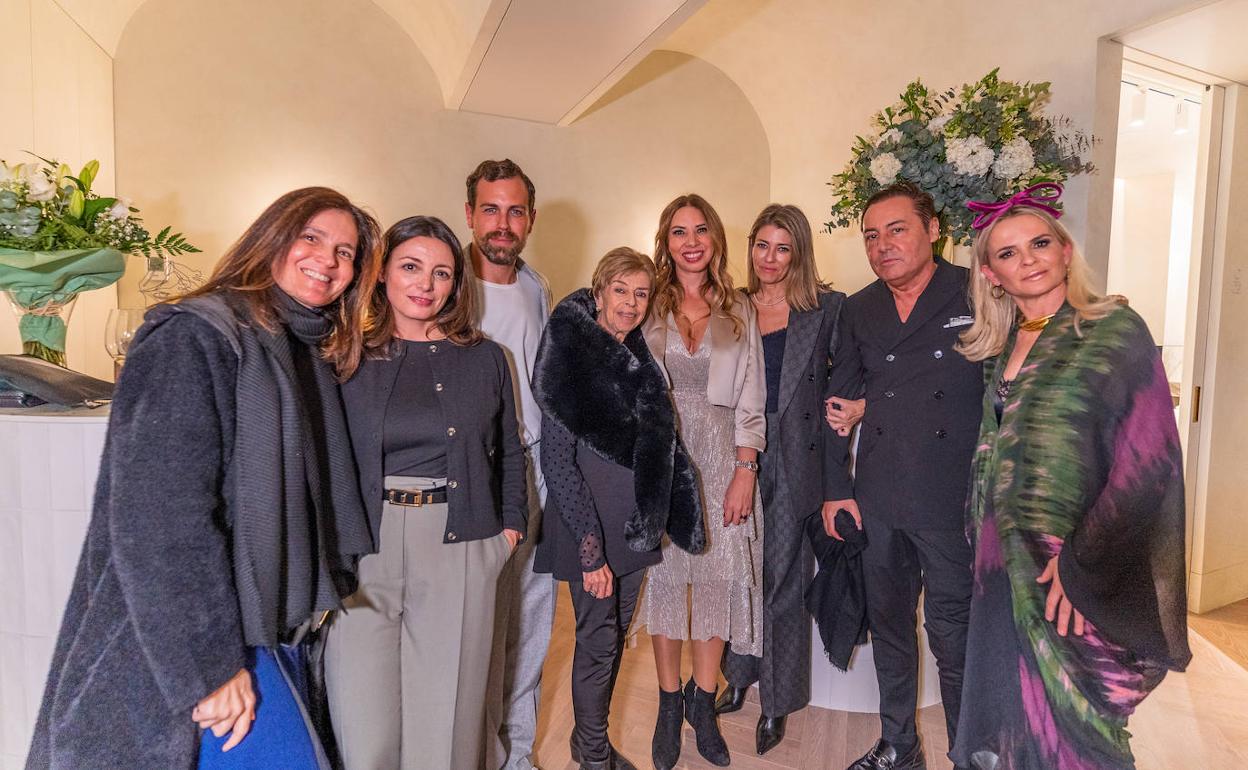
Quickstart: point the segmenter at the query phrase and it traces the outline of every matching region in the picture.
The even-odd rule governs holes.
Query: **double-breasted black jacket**
[[[839,437],[829,427],[824,434],[836,467],[825,475],[825,496],[831,500],[855,498],[864,517],[873,517],[894,527],[906,529],[963,529],[968,479],[981,416],[983,385],[981,364],[968,361],[954,349],[957,338],[973,321],[967,295],[969,271],[938,258],[936,271],[905,322],[901,323],[890,289],[879,279],[846,300],[827,394],[849,398],[866,397],[866,409],[861,425],[853,479],[849,472],[849,438]]]
[[[486,340],[471,346],[461,346],[447,340],[429,346],[427,355],[438,386],[437,395],[448,426],[447,457],[448,514],[444,537],[445,544],[482,539],[496,535],[504,528],[527,532],[527,485],[524,453],[520,440],[509,365],[500,345]],[[342,390],[360,484],[375,541],[379,543],[383,488],[383,434],[386,409],[390,396],[403,397],[398,376],[405,355],[416,354],[399,345],[392,358],[366,359]]]
[[[824,436],[826,425],[823,415],[823,402],[829,382],[830,362],[839,337],[838,324],[846,294],[829,290],[818,295],[819,307],[805,311],[790,310],[782,361],[775,426],[768,432],[777,442],[768,444],[767,454],[783,465],[788,483],[778,486],[775,493],[781,500],[769,501],[768,514],[780,510],[798,519],[819,511],[824,498],[824,476],[828,473],[841,473],[841,459],[836,453],[837,445],[825,447]]]

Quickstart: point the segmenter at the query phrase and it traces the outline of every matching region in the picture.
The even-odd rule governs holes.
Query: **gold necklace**
[[[1045,316],[1033,319],[1020,321],[1018,327],[1021,331],[1036,332],[1043,330],[1055,316],[1056,312]]]

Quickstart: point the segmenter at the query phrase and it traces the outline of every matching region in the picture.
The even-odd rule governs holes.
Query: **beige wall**
[[[1248,452],[1243,437],[1248,434],[1248,410],[1244,406],[1244,383],[1248,382],[1248,268],[1248,222],[1242,214],[1248,210],[1248,87],[1229,86],[1224,110],[1234,124],[1223,134],[1220,167],[1223,195],[1216,212],[1207,352],[1202,421],[1207,424],[1199,449],[1199,467],[1196,474],[1197,515],[1194,522],[1191,602],[1194,610],[1204,612],[1248,595],[1248,517],[1243,514],[1248,491],[1244,470],[1248,463]]]
[[[102,165],[94,188],[105,195],[113,191],[115,168],[113,146],[112,62],[108,55],[52,0],[0,0],[0,29],[4,32],[0,49],[0,158],[12,163],[30,161],[27,151],[68,163],[75,168],[95,157]],[[117,306],[114,286],[81,294],[71,317],[66,348],[70,367],[111,380],[112,364],[103,346],[103,327],[109,308]],[[0,353],[21,353],[16,319],[9,309],[6,299],[0,309]]]
[[[463,178],[482,158],[510,156],[523,166],[538,186],[538,217],[527,255],[549,278],[557,297],[587,282],[597,258],[617,244],[650,251],[658,214],[670,198],[692,189],[709,197],[729,224],[732,243],[742,244],[751,218],[768,202],[769,161],[766,139],[756,114],[735,85],[709,64],[667,51],[650,57],[609,95],[607,103],[569,128],[442,110],[439,84],[419,49],[369,0],[252,3],[235,0],[209,4],[185,0],[150,0],[136,13],[121,40],[115,62],[118,181],[145,205],[152,221],[174,221],[206,251],[195,263],[206,270],[266,204],[288,189],[309,184],[333,185],[372,208],[384,225],[414,213],[439,215],[465,237]],[[133,273],[122,286],[123,302],[137,302]]]
[[[855,135],[868,133],[870,114],[895,100],[906,84],[917,77],[936,89],[974,80],[999,65],[1002,78],[1053,82],[1053,111],[1073,117],[1080,128],[1092,129],[1098,101],[1098,38],[1191,5],[1187,0],[1115,0],[1091,4],[1080,0],[1055,0],[1041,4],[989,6],[975,0],[897,0],[886,5],[860,0],[830,3],[825,0],[736,0],[706,5],[664,45],[711,61],[740,85],[761,116],[772,152],[771,197],[802,206],[813,222],[824,222],[831,200],[826,182],[845,165]],[[855,290],[872,279],[856,233],[842,231],[816,237],[821,271],[844,289]],[[1088,227],[1088,180],[1077,181],[1067,189],[1068,222],[1081,240],[1092,231],[1095,250],[1088,256],[1103,276],[1108,242],[1097,246],[1108,229],[1108,199],[1113,181],[1110,173],[1099,190],[1105,198],[1104,215]],[[1117,75],[1108,73],[1113,88],[1106,102],[1110,117],[1109,140],[1098,155],[1105,167],[1113,164],[1112,119],[1117,107]]]

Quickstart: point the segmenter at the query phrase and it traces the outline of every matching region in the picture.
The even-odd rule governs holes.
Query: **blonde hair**
[[[818,294],[831,288],[820,281],[814,259],[812,230],[807,218],[800,208],[792,205],[770,204],[759,214],[751,228],[748,239],[749,254],[747,260],[747,294],[754,294],[760,290],[761,284],[753,264],[752,251],[758,233],[764,226],[773,226],[788,233],[792,241],[792,249],[786,285],[786,300],[792,309],[800,312],[816,309],[819,303]]]
[[[1068,229],[1047,212],[1031,208],[1017,207],[1001,215],[977,234],[973,243],[969,283],[969,293],[975,321],[960,337],[955,349],[971,361],[980,361],[1002,353],[1019,312],[1012,298],[1004,292],[999,298],[992,295],[993,284],[983,275],[982,267],[988,264],[990,235],[1002,221],[1019,216],[1032,216],[1044,223],[1060,244],[1071,248],[1071,256],[1066,279],[1066,301],[1075,311],[1075,329],[1078,334],[1080,321],[1101,319],[1120,304],[1120,298],[1100,296],[1091,286],[1090,268]]]
[[[628,247],[617,247],[607,252],[598,263],[591,280],[591,293],[596,299],[603,293],[611,282],[618,277],[636,272],[643,272],[650,282],[652,292],[656,281],[656,273],[654,265],[649,256]]]
[[[682,208],[691,207],[699,211],[705,219],[712,244],[712,255],[700,293],[708,303],[712,314],[716,312],[732,321],[735,336],[739,339],[744,327],[744,321],[735,311],[735,287],[727,266],[727,245],[725,231],[721,220],[714,208],[698,194],[687,194],[676,198],[666,206],[661,215],[655,238],[654,260],[656,267],[655,298],[654,302],[656,317],[665,318],[668,313],[680,314],[682,290],[675,276],[675,263],[668,246],[668,237],[675,214]]]

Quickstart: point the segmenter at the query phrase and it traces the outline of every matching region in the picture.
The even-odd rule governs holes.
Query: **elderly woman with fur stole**
[[[539,347],[533,383],[534,395],[543,413],[542,463],[556,516],[546,516],[534,567],[568,583],[576,618],[576,642],[572,678],[575,727],[571,739],[572,758],[583,768],[633,768],[610,744],[607,733],[609,706],[627,632],[646,568],[661,561],[660,545],[665,533],[675,545],[694,554],[704,549],[706,540],[696,472],[676,432],[676,417],[665,380],[639,328],[646,316],[655,279],[654,265],[648,257],[625,247],[606,253],[593,274],[592,288],[575,291],[556,306]]]

